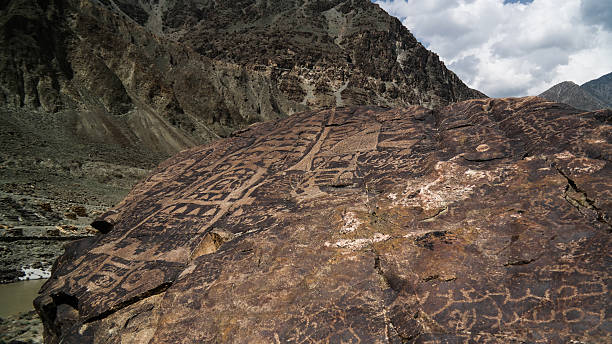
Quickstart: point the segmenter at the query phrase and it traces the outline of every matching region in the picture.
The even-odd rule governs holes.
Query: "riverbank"
[[[96,235],[97,231],[89,225],[93,219],[109,207],[98,205],[81,205],[63,201],[42,199],[37,197],[7,193],[1,193],[0,204],[2,211],[0,217],[4,222],[0,227],[0,343],[43,343],[43,324],[35,311],[32,303],[42,285],[49,276],[54,262],[64,251],[64,244],[89,236]],[[57,221],[58,225],[51,225],[51,221]]]
[[[46,280],[42,279],[39,280],[30,280],[4,284],[0,284],[0,343],[43,343],[43,327],[42,322],[34,310],[32,303],[33,299],[37,296],[39,289]]]
[[[64,252],[63,248],[66,243],[88,236],[95,235],[95,230],[88,225],[81,224],[71,225],[63,225],[54,226],[4,226],[0,231],[0,290],[0,343],[21,343],[36,344],[43,343],[43,327],[42,322],[34,310],[32,303],[42,285],[50,275],[54,260]],[[90,221],[88,217],[80,221]]]
[[[29,280],[5,284],[0,284],[0,343],[43,343],[43,326],[41,321],[36,313],[32,304],[33,299],[37,296],[39,288],[46,282],[46,278],[45,279]]]
[[[54,260],[63,253],[63,248],[66,243],[82,238],[95,235],[96,231],[88,225],[81,224],[77,225],[39,226],[19,226],[0,229],[0,283],[8,283],[32,279],[49,278]]]
[[[0,317],[0,343],[13,344],[11,343],[28,344],[39,344],[43,343],[43,327],[42,322],[35,311],[32,311],[21,313],[17,315],[6,317]]]
[[[23,280],[49,277],[54,261],[64,252],[64,245],[73,240],[98,234],[89,224],[98,216],[122,200],[133,186],[148,175],[149,171],[165,158],[165,154],[152,153],[138,147],[125,147],[81,137],[75,130],[74,116],[67,114],[43,114],[26,110],[0,107],[0,127],[5,128],[0,133],[0,144],[3,148],[0,152],[0,284],[13,283]],[[0,344],[15,341],[22,343],[42,343],[42,324],[35,312],[28,311],[9,316],[0,316]],[[33,300],[27,300],[28,308]]]

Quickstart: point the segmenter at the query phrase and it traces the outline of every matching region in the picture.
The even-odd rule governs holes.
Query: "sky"
[[[492,97],[503,97],[537,95],[559,82],[570,81],[580,84],[612,72],[612,0],[373,0],[390,14],[398,18],[423,45],[440,56],[441,60],[468,85]]]

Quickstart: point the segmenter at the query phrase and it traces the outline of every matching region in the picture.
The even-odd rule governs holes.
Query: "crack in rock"
[[[609,227],[608,231],[612,231],[612,222],[604,211],[596,206],[594,200],[588,197],[586,193],[578,187],[574,180],[573,180],[557,166],[553,163],[551,166],[568,181],[563,194],[563,198],[571,205],[576,208],[578,212],[584,216],[588,216],[588,213],[584,213],[586,208],[596,213],[595,217],[597,221]]]
[[[163,283],[156,287],[146,292],[129,299],[120,303],[116,305],[96,316],[86,319],[83,324],[93,323],[92,322],[104,319],[120,310],[138,302],[145,299],[153,296],[158,295],[168,290],[174,282],[172,281]]]
[[[399,328],[394,322],[392,318],[388,316],[389,310],[387,310],[387,305],[383,305],[383,312],[385,324],[385,333],[388,343],[397,343],[398,338],[400,342],[412,342],[422,334],[422,327],[416,319],[421,311],[417,309],[413,320],[416,321],[416,326],[412,327],[410,331],[410,335],[407,335],[398,330]],[[385,273],[380,262],[380,256],[376,249],[372,248],[375,255],[374,260],[374,269],[379,276],[380,276],[387,287],[392,290],[396,298],[406,289],[406,281],[399,277],[391,273]]]

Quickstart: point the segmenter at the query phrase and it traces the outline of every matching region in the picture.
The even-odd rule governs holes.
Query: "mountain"
[[[81,225],[64,216],[76,205],[85,206],[91,213],[120,201],[133,185],[160,161],[183,149],[224,137],[255,122],[277,119],[302,111],[338,106],[355,105],[403,106],[421,104],[431,108],[464,99],[484,97],[482,93],[470,89],[440,61],[437,55],[425,49],[400,22],[368,0],[265,1],[159,0],[9,0],[0,2],[0,142],[0,191],[7,200],[0,210],[0,225],[55,225],[59,216],[65,224]],[[39,205],[50,202],[50,214],[42,212]]]
[[[562,82],[552,87],[538,96],[552,101],[564,103],[571,105],[578,109],[587,110],[594,110],[606,108],[612,108],[612,73],[588,82],[580,86],[570,81]]]
[[[187,150],[164,162],[122,202],[93,223],[101,235],[72,243],[54,265],[53,274],[34,303],[45,324],[46,343],[340,343],[392,343],[421,342],[441,343],[606,342],[610,334],[605,315],[610,304],[610,233],[612,229],[611,109],[584,113],[569,106],[532,97],[470,100],[433,110],[418,106],[404,108],[348,107],[300,113],[282,120],[257,124],[228,138]]]
[[[597,79],[589,81],[580,87],[588,91],[599,99],[607,103],[608,108],[612,107],[612,73],[609,73]]]
[[[53,113],[63,110],[77,110],[88,122],[83,131],[87,137],[137,143],[149,149],[168,153],[222,136],[254,122],[282,117],[311,108],[359,104],[398,106],[417,104],[433,107],[484,95],[467,87],[432,53],[426,50],[398,21],[367,0],[287,1],[217,1],[57,0],[43,1],[11,0],[2,7],[2,46],[7,48],[2,57],[1,97],[6,104],[19,108],[44,110]],[[141,127],[154,124],[158,134]]]

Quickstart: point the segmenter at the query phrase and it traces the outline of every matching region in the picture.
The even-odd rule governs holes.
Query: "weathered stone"
[[[61,233],[59,228],[54,228],[52,229],[48,229],[46,232],[47,235],[50,236],[54,237],[55,236],[60,236],[60,232]]]
[[[163,163],[108,215],[113,226],[106,234],[75,242],[59,260],[35,305],[45,323],[46,343],[119,342],[128,338],[138,343],[399,342],[606,342],[610,340],[610,274],[612,110],[581,113],[570,107],[533,98],[464,101],[436,111],[417,106],[394,110],[374,107],[349,107],[297,114],[285,120],[254,125],[232,137],[183,152]]]
[[[80,217],[86,217],[88,216],[87,211],[87,209],[83,206],[74,206],[70,208],[70,211]]]
[[[64,213],[64,215],[65,218],[74,220],[77,219],[77,214],[76,214],[72,212],[68,212]]]
[[[10,228],[6,230],[7,235],[11,236],[20,237],[18,236],[23,236],[23,229],[21,228]]]

